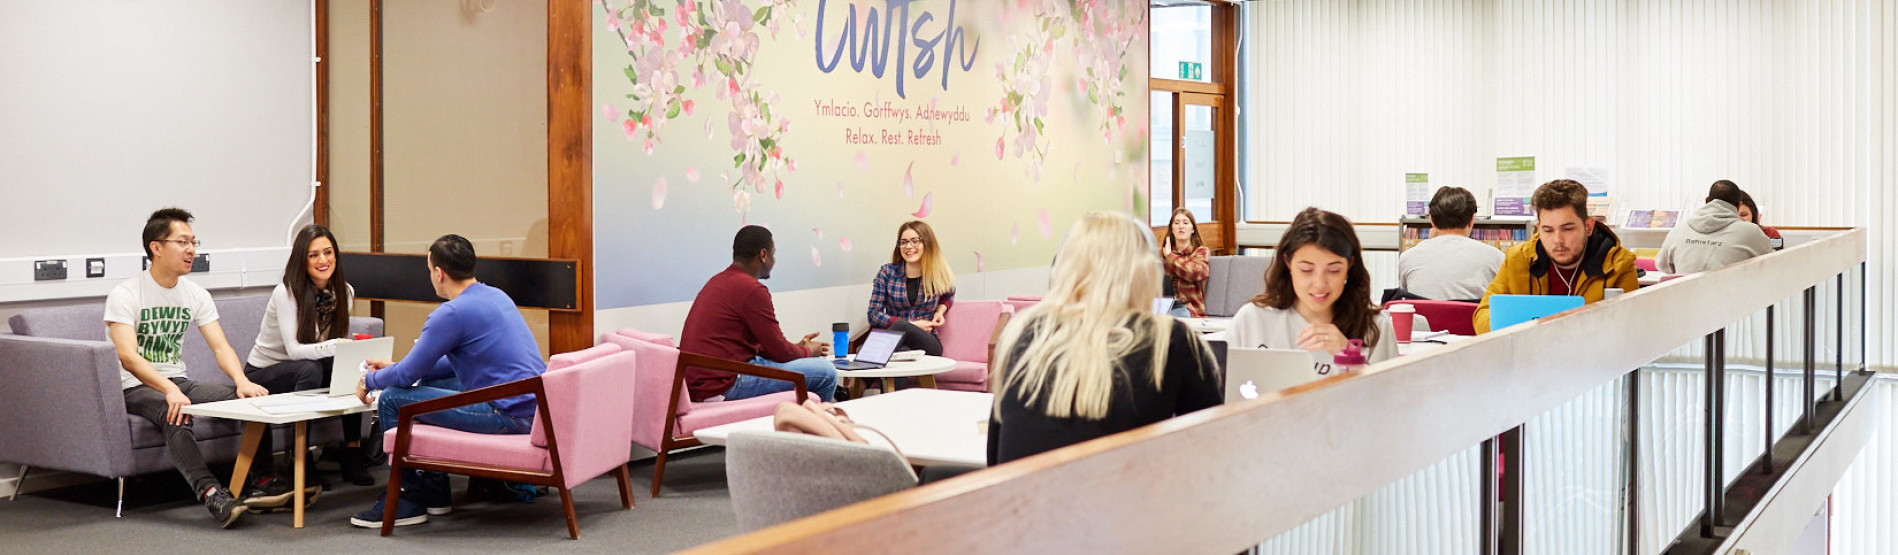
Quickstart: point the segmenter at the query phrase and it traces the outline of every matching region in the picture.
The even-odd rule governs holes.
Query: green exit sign
[[[1179,78],[1185,80],[1204,80],[1203,64],[1195,62],[1187,62],[1183,61],[1179,63]]]

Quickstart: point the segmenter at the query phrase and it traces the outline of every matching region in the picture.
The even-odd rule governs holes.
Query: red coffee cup
[[[367,340],[372,338],[370,334],[364,333],[352,333],[352,339],[357,340]]]
[[[1399,343],[1406,344],[1411,342],[1415,310],[1414,306],[1407,304],[1395,304],[1387,311],[1393,324],[1393,330]]]

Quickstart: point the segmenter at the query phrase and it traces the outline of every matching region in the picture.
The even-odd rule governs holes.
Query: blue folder
[[[1585,304],[1584,298],[1580,296],[1520,295],[1493,295],[1489,298],[1491,317],[1491,330],[1498,330],[1521,323],[1580,307]]]

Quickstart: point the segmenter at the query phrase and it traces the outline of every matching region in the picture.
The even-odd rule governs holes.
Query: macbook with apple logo
[[[1225,378],[1225,403],[1238,403],[1322,378],[1320,368],[1330,368],[1328,353],[1288,349],[1258,349],[1230,347],[1226,351]]]

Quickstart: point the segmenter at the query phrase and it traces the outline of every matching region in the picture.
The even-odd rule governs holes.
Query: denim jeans
[[[755,357],[750,364],[797,372],[805,376],[808,392],[827,402],[833,400],[837,382],[836,368],[828,357],[808,357],[780,363],[761,357]],[[739,374],[732,386],[724,395],[727,401],[761,396],[794,389],[793,384],[784,381]]]
[[[420,423],[472,433],[493,434],[524,434],[530,431],[534,420],[531,416],[525,418],[515,417],[502,412],[492,403],[484,402],[420,415],[416,420]],[[379,428],[384,431],[396,427],[399,408],[410,403],[443,397],[463,392],[462,386],[455,377],[433,380],[426,380],[415,386],[409,387],[400,386],[387,388],[381,394],[378,408]]]

